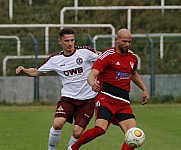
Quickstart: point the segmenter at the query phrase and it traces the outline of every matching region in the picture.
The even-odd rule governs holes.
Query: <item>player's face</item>
[[[129,36],[122,36],[121,38],[117,39],[117,47],[122,54],[128,53],[127,52],[131,44],[132,38]]]
[[[64,52],[66,53],[64,54],[72,54],[70,53],[74,52],[74,46],[75,42],[74,35],[72,34],[65,34],[60,40],[59,38],[59,43],[62,47]]]

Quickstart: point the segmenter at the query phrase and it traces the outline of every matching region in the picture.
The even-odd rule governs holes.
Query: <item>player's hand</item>
[[[148,91],[146,90],[147,91],[143,91],[142,98],[142,105],[144,105],[148,102],[149,98]]]
[[[95,92],[96,92],[100,91],[100,87],[99,83],[101,83],[97,80],[90,86],[92,86],[92,90]]]
[[[25,68],[22,66],[18,66],[20,67],[16,68],[16,74],[18,74],[24,71]]]

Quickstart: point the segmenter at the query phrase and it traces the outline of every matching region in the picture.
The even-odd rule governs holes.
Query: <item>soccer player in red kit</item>
[[[111,123],[118,125],[122,130],[125,134],[129,128],[136,127],[136,122],[135,117],[132,110],[130,106],[129,91],[130,93],[130,82],[132,81],[143,91],[142,98],[142,105],[146,104],[149,99],[149,97],[147,89],[136,70],[137,66],[137,57],[129,48],[131,44],[132,38],[131,33],[126,29],[120,29],[117,34],[116,41],[116,46],[112,48],[107,49],[100,55],[98,59],[94,64],[92,69],[88,77],[88,82],[94,91],[98,92],[98,96],[97,94],[96,98],[95,110],[96,114],[96,120],[95,127],[88,130],[84,132],[77,142],[68,148],[68,150],[78,150],[81,145],[89,142],[99,136],[103,135],[106,131]],[[124,142],[121,150],[134,150],[130,147]]]

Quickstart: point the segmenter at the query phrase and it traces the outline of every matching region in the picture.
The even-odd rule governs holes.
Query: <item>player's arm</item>
[[[142,90],[143,90],[142,98],[143,97],[142,103],[143,105],[147,103],[149,99],[149,96],[147,88],[143,82],[140,76],[137,72],[138,71],[135,71],[132,76],[132,81]]]
[[[98,74],[99,76],[99,71],[96,69],[92,69],[87,79],[87,80],[89,84],[92,88],[93,91],[98,92],[100,90],[99,81],[97,79]]]
[[[41,74],[42,73],[38,71],[37,68],[29,68],[27,69],[22,66],[18,66],[20,67],[16,68],[16,74],[24,73],[29,76],[35,77],[36,76],[40,76]]]

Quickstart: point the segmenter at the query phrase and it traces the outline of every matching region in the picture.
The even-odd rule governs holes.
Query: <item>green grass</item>
[[[47,142],[49,130],[52,124],[55,108],[55,106],[0,106],[0,150],[47,150]],[[145,142],[143,146],[138,149],[140,150],[176,150],[180,149],[180,144],[181,134],[180,130],[181,120],[181,104],[149,104],[144,106],[136,104],[133,104],[132,107],[137,119],[137,126],[141,128],[145,132],[146,138]],[[83,146],[82,146],[81,150],[120,150],[123,140],[124,135],[123,134],[119,127],[111,125],[108,130],[106,134],[102,136]],[[61,141],[59,145],[58,149],[62,150],[66,150],[67,145],[72,128],[71,124],[66,124],[63,129],[62,134]],[[89,128],[94,125],[94,118],[91,122],[88,127]]]

